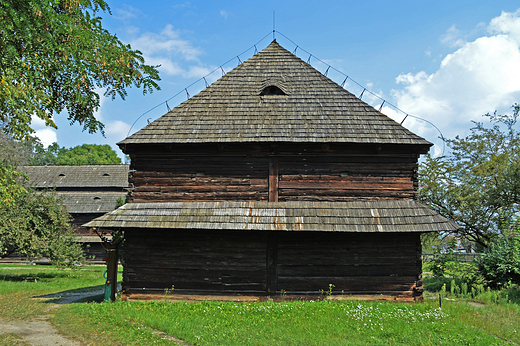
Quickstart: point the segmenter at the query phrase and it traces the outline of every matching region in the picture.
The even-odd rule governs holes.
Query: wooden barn
[[[348,294],[380,294],[412,298],[422,296],[420,233],[453,230],[456,225],[417,201],[417,173],[419,156],[428,152],[431,144],[373,108],[273,41],[269,46],[240,65],[198,94],[118,144],[131,159],[129,182],[132,187],[128,204],[91,222],[86,226],[124,230],[123,261],[123,288],[127,296],[143,293],[162,293],[173,285],[176,293],[226,294],[274,296],[284,292],[297,295],[315,293],[334,287],[332,292]]]
[[[38,191],[49,190],[55,190],[57,194],[63,198],[63,203],[71,216],[78,242],[88,245],[86,249],[86,255],[90,258],[94,257],[100,259],[107,254],[101,244],[101,239],[91,230],[81,225],[115,209],[117,198],[125,198],[127,191],[129,165],[86,165],[72,166],[62,165],[60,166],[21,166],[17,169],[29,176],[28,184]]]

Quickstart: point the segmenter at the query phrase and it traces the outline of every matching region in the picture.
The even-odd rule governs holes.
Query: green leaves
[[[108,145],[84,144],[83,145],[74,147],[70,149],[60,152],[57,158],[56,165],[93,165],[116,164],[121,164],[121,160],[117,155],[115,151]]]
[[[477,261],[479,270],[485,278],[489,286],[494,287],[505,287],[511,284],[520,284],[520,241],[519,237],[520,233],[509,235],[495,239]]]
[[[15,171],[12,167],[0,164],[0,258],[15,252],[25,254],[29,257],[49,256],[54,263],[70,265],[84,257],[80,244],[74,241],[73,231],[69,224],[70,216],[57,196],[54,192],[37,193],[27,190],[16,181],[16,177],[22,177],[21,173]]]
[[[103,130],[104,126],[93,115],[100,105],[99,96],[95,90],[100,88],[105,90],[105,95],[114,98],[118,95],[123,98],[127,95],[126,89],[132,86],[142,87],[145,94],[159,88],[157,83],[160,79],[156,67],[145,65],[141,53],[132,49],[102,27],[101,18],[96,15],[100,11],[109,11],[108,5],[102,0],[80,0],[76,1],[64,0],[42,1],[0,0],[0,120],[6,123],[4,131],[18,139],[26,138],[33,131],[30,127],[30,116],[34,115],[44,120],[48,126],[56,127],[52,116],[65,110],[71,123],[78,123],[91,133]]]
[[[425,162],[420,165],[419,174],[419,195],[421,200],[443,215],[452,219],[464,228],[458,234],[485,247],[496,235],[501,234],[499,209],[508,219],[519,210],[520,194],[520,137],[516,128],[520,105],[514,104],[512,115],[486,114],[492,126],[488,128],[481,123],[476,122],[469,135],[463,138],[457,137],[446,142],[451,149],[450,156],[434,158],[428,156]]]

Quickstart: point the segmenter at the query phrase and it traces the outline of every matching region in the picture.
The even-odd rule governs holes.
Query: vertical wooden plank
[[[267,263],[267,293],[272,296],[276,295],[278,283],[278,275],[277,271],[278,259],[278,238],[276,232],[267,232]]]
[[[278,202],[278,185],[279,177],[278,170],[279,172],[278,165],[278,158],[276,157],[270,156],[269,159],[269,202]]]

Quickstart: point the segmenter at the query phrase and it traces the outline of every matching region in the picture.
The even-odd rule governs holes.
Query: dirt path
[[[57,332],[48,320],[51,316],[47,315],[43,315],[30,321],[18,320],[4,320],[0,318],[0,335],[5,334],[15,334],[21,336],[25,342],[35,346],[80,346],[81,343],[67,339]],[[48,311],[62,304],[72,303],[77,300],[103,294],[103,289],[97,291],[77,292],[69,292],[61,294],[56,294],[45,296],[44,299],[54,299],[59,298],[55,302],[49,303]]]
[[[46,346],[80,346],[81,344],[75,341],[69,340],[58,334],[57,332],[48,321],[44,320],[38,321],[5,321],[0,319],[0,335],[5,334],[16,334],[23,337],[24,341],[31,345]]]

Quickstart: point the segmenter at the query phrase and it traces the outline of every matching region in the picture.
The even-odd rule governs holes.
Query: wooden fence
[[[471,262],[475,259],[481,256],[481,253],[453,253],[448,255],[451,257],[451,261],[462,262]],[[437,257],[438,256],[443,256],[447,254],[424,254],[423,252],[422,256],[422,260],[423,262],[430,261]]]

